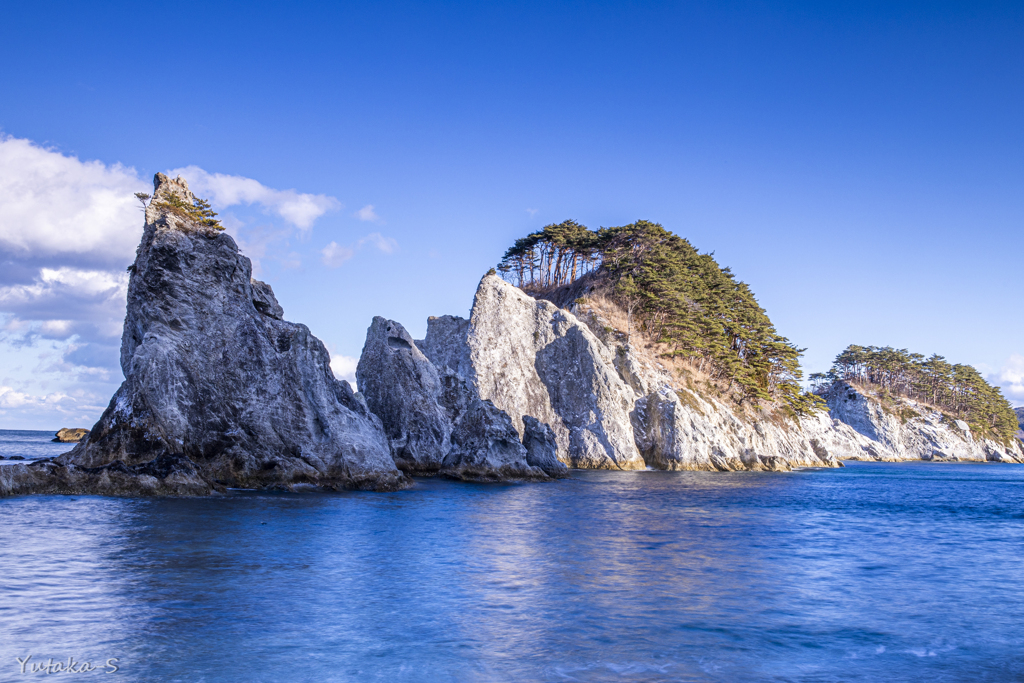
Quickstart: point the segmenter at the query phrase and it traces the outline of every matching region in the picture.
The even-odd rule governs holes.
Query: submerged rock
[[[0,492],[31,491],[94,493],[195,495],[226,487],[287,488],[300,483],[335,489],[393,490],[407,484],[394,462],[380,421],[346,382],[335,380],[326,348],[304,325],[286,322],[269,286],[251,279],[251,266],[228,234],[198,225],[160,206],[171,194],[188,203],[194,199],[184,180],[157,174],[144,232],[131,273],[120,361],[126,379],[86,439],[65,455],[8,473],[0,483]]]
[[[53,442],[66,443],[77,443],[90,433],[88,429],[80,428],[62,428],[56,432],[55,436],[52,440]]]
[[[356,372],[357,383],[371,411],[380,418],[391,445],[393,457],[398,467],[409,474],[421,475],[437,473],[451,447],[451,423],[439,401],[442,389],[436,369],[417,347],[413,339],[399,323],[375,316],[369,329]]]

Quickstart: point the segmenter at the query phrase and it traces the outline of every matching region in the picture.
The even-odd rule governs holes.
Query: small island
[[[59,443],[76,443],[82,441],[88,434],[90,430],[83,428],[62,428],[57,431],[52,441]]]

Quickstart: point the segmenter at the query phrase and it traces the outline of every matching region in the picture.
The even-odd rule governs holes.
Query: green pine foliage
[[[212,210],[208,200],[196,198],[191,205],[174,193],[167,193],[163,199],[156,204],[157,207],[174,214],[197,226],[222,230],[226,229],[216,217],[218,214]]]
[[[851,345],[837,356],[831,369],[825,373],[814,373],[810,377],[815,393],[825,393],[836,381],[848,381],[879,388],[884,393],[901,396],[930,404],[955,418],[967,422],[975,435],[990,438],[1005,445],[1011,443],[1018,428],[1017,418],[1010,404],[1002,395],[1000,389],[989,384],[975,368],[969,365],[949,364],[943,356],[935,355],[928,357],[901,348]]]
[[[679,356],[695,364],[699,370],[728,385],[727,394],[738,394],[740,402],[776,402],[796,413],[809,413],[822,408],[822,399],[801,389],[799,359],[803,351],[778,334],[763,308],[757,302],[748,285],[736,279],[728,268],[721,268],[710,254],[700,254],[689,242],[656,223],[641,220],[628,225],[592,231],[570,219],[519,239],[507,252],[497,268],[506,279],[528,291],[540,291],[569,283],[589,273],[598,272],[611,280],[615,300],[627,313],[631,332],[638,331],[648,339],[668,346],[670,356]]]

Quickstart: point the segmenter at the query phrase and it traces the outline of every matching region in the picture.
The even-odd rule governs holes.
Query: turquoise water
[[[43,674],[20,676],[17,656],[101,664],[116,657],[117,678],[98,671],[69,679],[153,681],[1024,681],[1024,465],[851,464],[845,469],[774,473],[577,472],[571,480],[550,484],[482,486],[427,479],[402,493],[280,494],[242,492],[211,499],[124,499],[36,496],[0,500],[0,681],[47,677]]]

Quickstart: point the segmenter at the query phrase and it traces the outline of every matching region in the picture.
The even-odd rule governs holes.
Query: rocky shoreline
[[[968,428],[918,406],[913,418],[894,416],[869,394],[849,384],[836,385],[826,397],[830,412],[782,420],[744,411],[685,386],[650,353],[625,341],[592,306],[564,306],[530,296],[491,272],[480,281],[469,318],[431,317],[424,340],[414,340],[400,323],[377,317],[371,323],[357,370],[358,391],[333,376],[326,347],[304,325],[288,322],[270,286],[251,277],[251,265],[228,234],[165,209],[167,197],[195,201],[184,180],[158,175],[130,280],[121,354],[125,380],[97,423],[70,452],[55,458],[0,468],[0,494],[53,493],[124,495],[207,495],[233,488],[293,490],[297,487],[391,491],[410,486],[412,476],[439,476],[475,482],[548,481],[566,476],[571,468],[632,470],[783,471],[799,467],[840,467],[844,459],[897,460],[917,459],[1024,462],[1023,447],[975,439]]]

